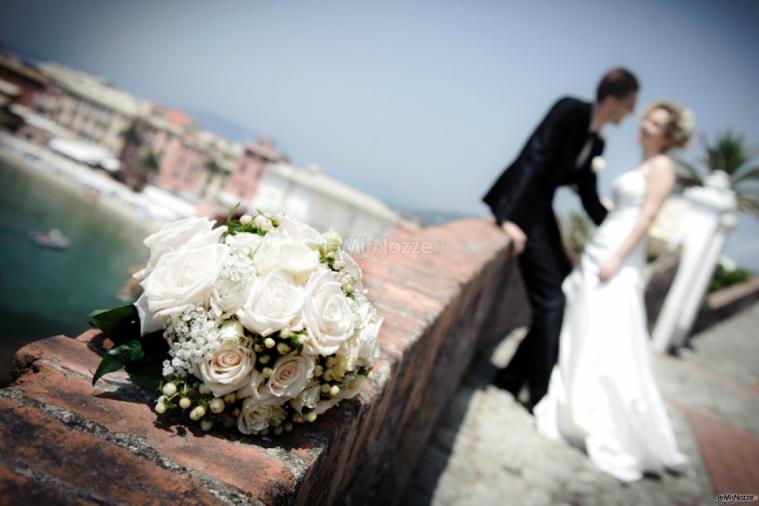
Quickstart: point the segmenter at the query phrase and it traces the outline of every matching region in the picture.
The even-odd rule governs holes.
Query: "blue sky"
[[[694,110],[699,127],[708,134],[732,127],[759,145],[759,67],[755,51],[759,46],[759,3],[754,0],[694,1],[578,1],[486,2],[342,1],[154,2],[1,0],[0,42],[28,56],[58,61],[106,77],[125,90],[195,113],[240,140],[267,135],[298,164],[315,162],[331,175],[400,207],[445,209],[484,215],[480,196],[512,158],[552,101],[565,93],[591,99],[598,77],[608,68],[621,63],[636,72],[642,83],[640,105],[657,98],[676,99]],[[634,118],[605,130],[607,169],[601,176],[601,192],[608,194],[611,180],[640,161]],[[741,232],[731,241],[729,251],[741,260],[759,258],[759,242],[749,242],[759,234],[756,222],[741,220]],[[575,207],[574,199],[563,194],[558,205],[565,210]],[[697,142],[687,155],[696,156],[699,146]]]

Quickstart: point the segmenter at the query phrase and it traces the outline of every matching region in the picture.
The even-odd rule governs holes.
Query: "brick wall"
[[[245,437],[237,433],[203,433],[193,427],[160,422],[152,411],[150,399],[119,374],[108,376],[93,389],[89,381],[103,351],[103,338],[94,330],[73,339],[61,335],[38,341],[19,350],[14,365],[14,383],[0,391],[0,503],[28,503],[335,504],[393,504],[400,497],[435,422],[445,404],[451,398],[480,338],[494,340],[526,319],[525,301],[503,235],[489,221],[476,219],[455,222],[414,233],[399,231],[361,261],[371,298],[385,319],[380,336],[382,355],[360,396],[334,408],[314,422],[278,437]]]

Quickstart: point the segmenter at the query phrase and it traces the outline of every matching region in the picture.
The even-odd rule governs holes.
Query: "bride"
[[[642,276],[646,258],[645,238],[649,227],[672,188],[675,178],[674,163],[667,153],[670,149],[684,146],[692,133],[691,114],[672,102],[656,102],[647,108],[640,125],[640,142],[643,153],[643,162],[614,181],[614,208],[589,241],[579,262],[562,285],[567,301],[560,340],[559,360],[552,372],[548,392],[534,409],[538,431],[551,438],[568,441],[583,447],[597,467],[623,481],[633,481],[641,478],[643,473],[680,468],[687,463],[686,457],[678,451],[673,431],[653,376],[649,338],[646,328]]]

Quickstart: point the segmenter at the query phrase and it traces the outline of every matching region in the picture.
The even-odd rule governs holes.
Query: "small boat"
[[[63,234],[60,230],[54,228],[46,231],[33,233],[30,234],[31,239],[37,244],[41,246],[53,249],[66,249],[70,244],[70,239]]]

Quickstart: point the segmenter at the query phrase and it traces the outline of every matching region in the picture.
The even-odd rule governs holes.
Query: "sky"
[[[599,77],[610,67],[622,64],[635,72],[642,82],[639,105],[661,98],[677,100],[693,110],[700,131],[710,136],[731,127],[759,146],[759,67],[757,63],[759,3],[754,0],[686,0],[468,1],[247,1],[243,2],[72,0],[61,2],[33,0],[0,0],[0,43],[34,59],[51,60],[103,76],[124,90],[187,111],[224,135],[244,141],[266,135],[297,164],[315,163],[330,175],[378,197],[395,207],[448,210],[477,215],[487,214],[479,198],[513,157],[554,100],[567,94],[591,100]],[[629,117],[620,127],[605,127],[607,169],[600,176],[600,192],[608,196],[613,179],[640,162],[635,118]],[[759,265],[759,224],[744,217],[727,250],[740,260],[747,259]],[[565,191],[557,203],[561,210],[579,209],[572,195]],[[701,152],[697,141],[684,156],[694,158]]]

